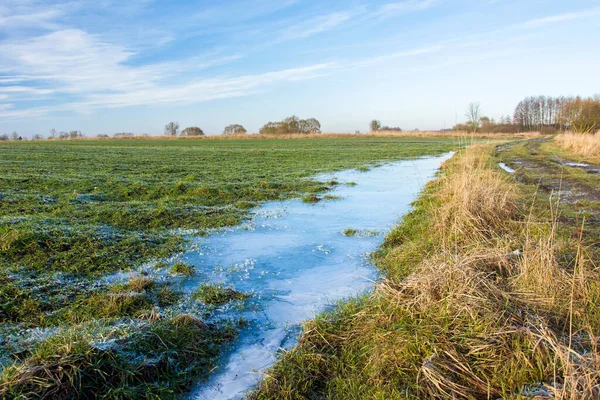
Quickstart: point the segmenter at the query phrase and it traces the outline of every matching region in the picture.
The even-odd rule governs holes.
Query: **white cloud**
[[[580,19],[595,16],[600,14],[600,8],[595,8],[589,10],[578,12],[570,12],[541,18],[533,19],[525,22],[520,26],[525,27],[537,27],[549,24],[560,22]]]
[[[58,111],[75,111],[84,112],[99,108],[111,108],[138,105],[145,105],[171,103],[176,103],[180,104],[243,96],[259,91],[266,87],[285,82],[290,82],[311,79],[331,73],[338,66],[333,63],[323,63],[308,66],[258,74],[233,77],[201,79],[193,80],[184,84],[174,85],[150,85],[131,90],[109,93],[96,92],[85,95],[81,101],[68,103],[51,107],[45,107],[16,110],[0,110],[0,117],[14,117],[35,116]]]
[[[51,6],[38,4],[36,1],[27,0],[17,1],[6,0],[3,4],[0,4],[0,31],[4,31],[29,28],[42,29],[58,29],[59,25],[55,20],[65,14],[66,8],[64,4],[55,4]]]
[[[367,67],[372,66],[393,60],[408,57],[412,57],[437,52],[443,49],[441,45],[432,46],[401,51],[375,57],[364,59],[359,61],[354,64],[354,67]]]
[[[323,63],[304,67],[286,69],[278,71],[252,75],[245,75],[237,77],[214,78],[195,80],[179,85],[167,85],[145,88],[118,94],[98,94],[89,96],[88,100],[74,105],[78,108],[95,107],[118,107],[136,105],[143,105],[163,103],[183,103],[198,102],[222,98],[238,97],[250,94],[264,87],[286,82],[310,79],[328,74],[336,65],[332,63]]]
[[[69,29],[54,32],[31,39],[25,40],[0,43],[0,54],[4,55],[0,62],[0,72],[9,73],[17,73],[29,76],[55,84],[58,90],[68,92],[85,92],[97,90],[125,90],[145,85],[159,76],[152,66],[148,67],[133,68],[122,66],[134,53],[121,46],[104,43],[97,37],[77,29]]]
[[[383,5],[371,15],[376,18],[384,18],[391,17],[395,15],[407,12],[424,10],[432,7],[436,0],[407,0],[405,1],[389,3]]]
[[[286,40],[305,38],[320,33],[334,29],[352,18],[353,14],[347,10],[343,12],[337,12],[317,17],[288,29],[283,35],[283,39]]]
[[[0,93],[22,94],[41,95],[51,94],[54,91],[50,89],[39,89],[31,87],[23,86],[0,86]]]

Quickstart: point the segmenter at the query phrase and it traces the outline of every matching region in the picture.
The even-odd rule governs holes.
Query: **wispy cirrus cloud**
[[[529,28],[538,27],[550,24],[581,19],[592,17],[600,15],[600,7],[591,9],[577,12],[568,12],[564,13],[540,18],[532,19],[521,24],[519,26]]]
[[[291,28],[286,29],[282,36],[281,40],[287,40],[304,38],[334,29],[338,27],[353,17],[353,13],[350,11],[342,11],[316,17],[304,22],[299,23]]]
[[[0,117],[18,117],[42,115],[47,113],[61,111],[73,111],[85,112],[99,108],[113,108],[140,105],[148,105],[174,103],[181,104],[200,102],[218,99],[245,96],[283,82],[289,82],[313,79],[317,77],[325,76],[337,68],[336,63],[323,63],[301,67],[285,69],[266,73],[216,78],[194,79],[182,84],[150,85],[133,90],[114,92],[98,92],[87,95],[78,101],[61,104],[49,107],[40,107],[25,109],[0,108]]]
[[[371,14],[372,17],[379,18],[387,18],[395,16],[402,13],[425,10],[430,8],[434,6],[437,0],[404,0],[406,1],[395,2],[384,4]]]

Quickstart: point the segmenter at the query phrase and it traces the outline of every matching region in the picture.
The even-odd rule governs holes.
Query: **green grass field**
[[[0,338],[0,361],[5,366],[0,377],[0,397],[11,398],[39,392],[48,396],[84,395],[95,392],[98,396],[132,398],[144,392],[166,398],[186,390],[192,381],[207,374],[219,352],[219,347],[235,336],[235,324],[225,321],[208,326],[199,319],[207,315],[200,309],[196,315],[179,315],[168,308],[186,299],[176,286],[133,276],[130,282],[104,286],[96,284],[99,276],[118,271],[135,271],[144,262],[167,257],[185,248],[184,229],[206,234],[210,229],[235,225],[248,217],[249,210],[263,201],[285,199],[292,197],[318,199],[336,182],[319,182],[310,178],[316,173],[373,166],[382,162],[445,152],[458,146],[457,139],[421,138],[315,138],[292,140],[262,139],[248,140],[86,140],[0,143]],[[28,328],[45,328],[35,341],[14,334]],[[170,272],[185,275],[194,273],[193,266],[180,266]],[[111,347],[94,345],[101,339]],[[109,373],[119,378],[111,380],[103,378]]]

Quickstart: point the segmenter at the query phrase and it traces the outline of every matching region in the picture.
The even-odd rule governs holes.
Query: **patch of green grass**
[[[157,269],[165,269],[169,267],[169,263],[162,261],[154,264],[154,268]]]
[[[43,304],[28,291],[22,288],[4,273],[0,271],[0,323],[8,322],[27,321],[36,320],[43,309]]]
[[[237,300],[246,300],[251,296],[233,289],[224,287],[222,284],[209,284],[207,283],[200,286],[191,296],[192,299],[199,300],[206,304],[214,305],[218,305]]]
[[[124,269],[130,269],[150,258],[160,258],[182,248],[183,240],[179,237],[165,232],[149,233],[122,231],[108,226],[86,225],[76,220],[74,222],[32,219],[0,224],[0,241],[1,245],[0,260],[0,267],[9,268],[16,271],[33,270],[38,273],[61,272],[83,276],[93,276]]]
[[[69,302],[66,306],[55,311],[44,317],[44,325],[48,326],[70,324],[77,324],[100,319],[107,320],[125,317],[136,318],[148,314],[156,307],[166,307],[177,303],[184,296],[181,292],[173,288],[170,282],[157,283],[152,279],[145,277],[133,277],[129,282],[99,289],[91,292],[84,292]]]
[[[171,271],[174,275],[175,274],[187,276],[191,276],[195,274],[195,272],[194,268],[190,264],[183,262],[177,262],[172,266]]]
[[[373,230],[363,229],[365,230],[359,230],[352,228],[348,228],[343,231],[343,235],[350,237],[354,236],[355,237],[369,237],[376,236],[380,234],[380,232]]]
[[[348,228],[344,230],[343,234],[346,236],[353,236],[357,235],[359,231],[355,229],[352,228]]]
[[[307,203],[317,203],[321,201],[323,199],[318,196],[313,194],[309,194],[302,197],[302,202]]]

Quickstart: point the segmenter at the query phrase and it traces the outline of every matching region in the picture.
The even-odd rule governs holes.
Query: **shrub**
[[[193,267],[186,263],[182,262],[176,262],[173,266],[171,270],[174,274],[178,274],[187,276],[191,276],[194,275],[195,271],[194,271]]]

